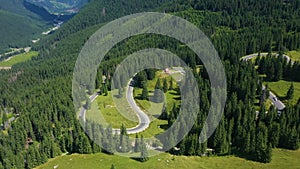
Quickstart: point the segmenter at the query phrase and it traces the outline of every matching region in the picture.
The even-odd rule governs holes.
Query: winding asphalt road
[[[85,107],[83,106],[80,111],[78,117],[83,119],[84,123],[86,122],[86,111],[87,111]],[[89,98],[91,101],[92,102],[100,95],[97,93],[94,94],[89,97]]]
[[[137,114],[139,120],[139,124],[135,127],[131,128],[127,128],[127,133],[130,134],[134,134],[139,133],[145,130],[149,127],[150,122],[151,122],[149,118],[146,114],[146,113],[141,110],[134,100],[133,93],[133,87],[132,85],[133,81],[131,78],[130,81],[129,81],[126,93],[126,98],[128,102],[131,107]],[[80,111],[79,116],[79,117],[83,119],[84,122],[86,122],[86,117],[85,117],[87,109],[83,106]],[[98,93],[95,93],[89,97],[92,103],[98,96]],[[120,129],[113,129],[113,133],[120,134]]]
[[[258,53],[253,53],[255,54],[252,54],[245,56],[241,58],[243,61],[247,61],[253,58],[258,56]],[[285,55],[282,56],[286,59],[287,59],[287,63],[288,62],[291,60],[289,56]],[[260,56],[266,56],[269,54],[267,53],[260,53]],[[279,56],[279,54],[273,53],[271,54],[277,56],[275,57]]]
[[[274,106],[275,106],[277,110],[281,111],[282,110],[286,107],[276,96],[275,94],[270,91],[269,94],[270,92],[269,98],[272,102]],[[247,61],[253,58],[258,56],[258,53],[253,54],[249,55],[248,55],[241,58],[243,61]],[[288,63],[291,60],[289,56],[285,55],[282,56],[287,60]],[[260,53],[260,56],[266,56],[269,54],[267,53]],[[275,56],[276,57],[280,54],[273,53],[271,54]],[[262,88],[264,91],[266,87],[263,84]]]

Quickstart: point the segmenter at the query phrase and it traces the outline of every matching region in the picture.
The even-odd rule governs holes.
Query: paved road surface
[[[128,134],[133,134],[141,132],[145,130],[149,127],[150,122],[151,122],[148,116],[141,110],[139,106],[138,107],[135,101],[134,102],[133,92],[133,88],[130,84],[132,81],[132,79],[131,79],[127,89],[126,96],[128,102],[131,107],[137,114],[139,120],[139,124],[135,127],[131,128],[128,128],[127,131]],[[121,131],[118,129],[113,129],[113,131],[118,133]]]
[[[253,53],[255,54],[248,55],[241,58],[243,61],[248,61],[248,60],[258,56],[258,53]],[[288,62],[291,60],[289,56],[285,55],[282,56],[287,59],[287,63]],[[266,56],[269,54],[267,53],[260,53],[260,56]],[[272,53],[272,55],[278,56],[280,54]]]
[[[131,128],[127,128],[127,133],[129,134],[133,134],[141,132],[145,130],[149,127],[150,122],[151,122],[148,116],[139,108],[134,100],[133,93],[133,87],[131,86],[132,82],[132,79],[130,79],[130,81],[128,84],[127,90],[126,93],[126,97],[129,104],[132,108],[137,114],[139,120],[139,124],[135,127]],[[79,117],[83,119],[85,123],[86,119],[85,115],[87,110],[83,107],[82,107],[79,114]],[[96,93],[89,97],[92,103],[98,96],[98,93]],[[118,134],[120,133],[120,129],[113,129],[113,132]]]
[[[86,116],[85,118],[86,112],[87,111],[85,107],[83,106],[80,111],[78,117],[83,119],[84,123],[86,122]],[[98,96],[98,93],[96,93],[92,95],[88,98],[91,100],[92,103]]]

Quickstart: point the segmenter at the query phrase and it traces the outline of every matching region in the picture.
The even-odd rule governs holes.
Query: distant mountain
[[[75,13],[89,0],[58,0],[54,1],[46,0],[0,0],[0,40],[0,54],[7,50],[11,47],[15,48],[27,46],[31,44],[31,40],[40,36],[42,32],[48,29],[53,23],[57,23],[61,21],[65,21],[69,19],[75,15]]]
[[[45,8],[49,13],[58,15],[59,14],[68,14],[66,15],[77,13],[81,7],[82,7],[87,3],[90,1],[88,0],[51,0],[25,0],[28,2],[38,6],[41,7]]]
[[[15,47],[26,46],[30,44],[30,40],[48,28],[52,22],[48,20],[43,19],[40,15],[29,10],[24,6],[24,0],[0,0],[0,25],[1,23],[0,30],[0,51],[1,53],[6,50],[10,47]]]

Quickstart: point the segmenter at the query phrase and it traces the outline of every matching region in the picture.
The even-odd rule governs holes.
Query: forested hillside
[[[36,14],[25,8],[24,4],[24,0],[0,0],[0,25],[1,23],[0,30],[0,53],[2,53],[10,47],[14,48],[21,47],[29,46],[32,39],[38,36],[52,24],[52,20],[46,20],[37,14]]]
[[[204,0],[194,1],[176,0],[172,1],[164,0],[149,0],[145,1],[135,0],[93,0],[59,30],[49,37],[41,40],[33,49],[39,51],[39,55],[28,62],[15,65],[11,71],[0,71],[0,101],[1,123],[8,119],[6,112],[18,118],[8,126],[4,125],[4,129],[0,134],[0,168],[31,168],[46,162],[48,158],[56,157],[64,152],[77,153],[91,153],[100,152],[101,148],[87,137],[76,118],[72,98],[72,73],[77,56],[83,45],[92,34],[104,24],[112,20],[125,15],[145,11],[155,11],[168,12],[187,19],[202,29],[212,41],[224,63],[228,85],[228,100],[226,104],[225,113],[214,135],[205,144],[199,144],[198,139],[210,105],[210,84],[205,70],[198,73],[194,70],[200,90],[201,101],[198,121],[186,138],[176,146],[181,150],[172,149],[170,153],[180,155],[201,155],[207,153],[207,148],[215,149],[214,154],[219,155],[234,154],[249,159],[261,162],[270,162],[273,147],[292,149],[299,149],[300,117],[300,104],[290,105],[279,115],[273,106],[266,111],[267,92],[261,89],[262,80],[271,80],[260,78],[254,64],[250,62],[241,62],[240,57],[254,52],[267,51],[265,52],[291,50],[300,48],[300,18],[299,1],[249,0],[238,1]],[[174,39],[168,37],[155,35],[140,35],[128,39],[120,43],[110,51],[98,71],[99,75],[113,75],[115,68],[122,59],[133,52],[146,48],[161,48],[171,51],[179,56],[194,69],[201,63],[189,49]],[[172,125],[178,114],[178,106],[168,110],[168,125]],[[299,64],[295,64],[295,69],[299,70]],[[256,117],[256,111],[269,113],[259,113]],[[178,129],[185,128],[182,124]]]
[[[13,48],[26,47],[31,45],[31,40],[40,38],[42,32],[47,30],[50,26],[51,28],[55,22],[65,21],[71,18],[75,14],[63,15],[55,15],[50,13],[42,6],[38,6],[28,1],[22,0],[0,0],[0,21],[1,25],[0,30],[0,54],[8,50],[8,48]],[[77,2],[76,4],[78,5],[77,10],[82,7],[84,3]],[[60,12],[68,10],[63,8]],[[53,9],[56,9],[56,6],[54,6]]]
[[[81,7],[85,5],[88,1],[89,0],[58,0],[54,1],[46,0],[28,0],[26,1],[36,5],[44,8],[51,13],[54,14],[54,13],[59,14],[72,14],[78,12]]]

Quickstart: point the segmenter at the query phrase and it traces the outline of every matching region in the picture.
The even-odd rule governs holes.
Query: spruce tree
[[[147,161],[149,159],[148,155],[148,151],[146,145],[146,143],[144,141],[143,134],[141,137],[141,149],[140,160],[143,162]]]
[[[169,90],[174,90],[173,78],[170,78],[169,86]]]
[[[160,119],[164,120],[168,120],[168,110],[166,104],[164,104],[163,107],[162,112],[160,116]]]
[[[255,160],[261,162],[267,163],[270,158],[270,150],[268,149],[267,134],[268,132],[266,126],[261,122],[260,121],[256,130],[255,144],[254,151]]]
[[[140,145],[140,141],[137,134],[136,134],[134,148],[134,152],[140,152],[140,148],[141,150]]]
[[[8,119],[7,114],[6,112],[3,112],[2,119],[3,126],[5,127],[5,123],[6,123]]]
[[[288,100],[292,99],[294,95],[294,87],[293,82],[290,86],[290,87],[287,93],[286,98]]]
[[[155,89],[160,89],[161,91],[162,88],[160,79],[158,79],[155,86]]]
[[[118,96],[120,99],[123,95],[123,90],[120,86],[120,88],[118,88]]]
[[[105,94],[103,95],[106,96],[108,95],[108,91],[107,84],[102,84],[102,87],[101,94]]]
[[[269,143],[265,152],[263,162],[268,163],[270,163],[272,159],[272,145],[273,144]]]
[[[155,74],[156,70],[154,69],[147,69],[146,71],[148,80],[153,80],[155,78]]]
[[[88,98],[86,98],[85,110],[86,109],[88,110],[91,109],[91,100]]]
[[[119,142],[120,146],[119,144],[120,150],[120,152],[128,152],[129,150],[129,139],[126,128],[124,124],[123,123],[120,129],[120,140]]]
[[[148,90],[147,85],[143,85],[143,88],[141,98],[143,100],[148,100],[149,94]]]
[[[165,77],[163,84],[163,90],[165,94],[168,90],[168,86],[167,79]]]

